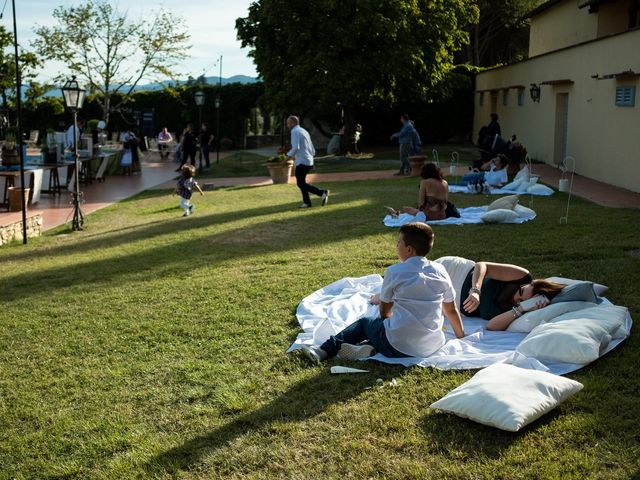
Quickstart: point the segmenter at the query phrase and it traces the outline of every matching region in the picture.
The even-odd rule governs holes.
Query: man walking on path
[[[401,164],[399,172],[393,174],[397,176],[402,175],[409,175],[411,170],[408,157],[413,154],[413,150],[414,138],[416,137],[417,133],[410,120],[408,114],[402,114],[400,120],[403,125],[400,131],[391,136],[391,140],[398,139],[400,150],[400,158]]]
[[[308,172],[313,169],[315,150],[310,138],[309,132],[299,125],[299,118],[295,116],[289,116],[287,120],[287,126],[291,131],[291,149],[286,156],[295,158],[295,174],[298,188],[302,191],[303,204],[299,208],[308,208],[312,206],[310,199],[309,192],[321,197],[323,207],[327,204],[330,192],[329,190],[322,190],[305,182]]]

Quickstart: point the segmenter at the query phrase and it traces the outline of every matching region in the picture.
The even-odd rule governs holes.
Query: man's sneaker
[[[193,204],[189,205],[189,212],[190,214],[193,213],[194,209],[195,208]]]
[[[304,203],[298,208],[310,208],[311,206],[311,205]]]
[[[191,212],[185,211],[183,215],[183,217],[186,217],[190,215],[190,213]]]
[[[330,190],[325,190],[323,194],[322,193],[321,201],[322,201],[321,205],[324,206],[327,204],[329,198],[330,192]]]
[[[343,343],[337,356],[342,359],[351,360],[365,359],[370,357],[375,354],[375,350],[373,346],[366,344],[356,345],[345,343]]]
[[[309,346],[304,344],[301,348],[303,353],[308,359],[317,364],[319,364],[324,361],[328,359],[328,354],[323,350],[319,347],[313,345]]]

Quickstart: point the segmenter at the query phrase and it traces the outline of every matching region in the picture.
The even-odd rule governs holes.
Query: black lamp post
[[[21,78],[19,64],[17,33],[16,14],[15,0],[12,0],[13,20],[14,38],[16,82],[16,97],[17,119],[18,135],[17,139],[18,143],[18,150],[20,162],[20,177],[22,190],[20,193],[22,202],[22,216],[23,244],[27,244],[26,201],[24,197],[25,180],[24,161],[25,163],[22,137],[22,121],[21,98]]]
[[[77,114],[78,110],[82,108],[85,96],[85,90],[81,88],[73,75],[71,80],[67,81],[63,87],[61,88],[66,108],[70,110],[73,114],[74,138],[73,150],[75,163],[75,186],[73,194],[73,209],[72,230],[76,231],[83,229],[84,218],[80,208],[80,197],[81,195],[79,185],[80,166],[78,150],[78,139]]]
[[[217,150],[216,151],[216,163],[219,163],[220,143],[220,111],[221,101],[220,96],[217,96],[215,100],[216,116],[216,146]]]
[[[540,100],[541,90],[539,85],[532,83],[531,85],[530,92],[530,96],[533,102],[538,102],[539,104]]]
[[[199,90],[195,92],[194,97],[195,103],[198,107],[199,113],[199,119],[198,128],[197,132],[201,130],[202,122],[202,108],[205,102],[205,93]],[[201,173],[203,169],[202,164],[202,146],[200,146],[199,153],[199,169]]]

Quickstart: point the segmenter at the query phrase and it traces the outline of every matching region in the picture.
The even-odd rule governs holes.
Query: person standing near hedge
[[[298,187],[302,193],[303,203],[299,208],[308,208],[312,206],[309,194],[309,192],[321,197],[322,207],[327,204],[330,192],[328,189],[323,190],[307,183],[306,178],[307,174],[313,169],[315,150],[308,131],[303,128],[299,125],[299,118],[293,115],[288,117],[287,122],[287,126],[291,131],[291,148],[287,154],[287,157],[294,158],[295,164],[295,174]]]
[[[190,164],[195,166],[195,158],[197,150],[197,137],[193,131],[192,124],[188,123],[183,133],[181,141],[181,145],[182,157],[180,166],[175,170],[179,172],[182,171],[182,166],[186,164],[188,159],[190,158]]]
[[[202,162],[203,158],[205,163],[205,168],[210,169],[210,159],[209,155],[214,141],[214,135],[210,132],[208,123],[204,121],[201,125],[201,129],[199,135],[199,141],[201,156],[200,167],[201,171],[203,167]]]
[[[400,116],[400,122],[402,123],[402,127],[399,132],[393,134],[390,138],[393,140],[397,138],[399,143],[399,152],[401,164],[398,172],[393,175],[397,176],[402,175],[409,175],[411,170],[408,157],[413,154],[414,143],[417,133],[407,113]]]

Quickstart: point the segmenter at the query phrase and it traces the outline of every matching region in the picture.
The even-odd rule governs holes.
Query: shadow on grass
[[[357,212],[370,207],[360,206],[339,209],[315,209],[300,211],[285,219],[270,218],[277,213],[291,213],[291,206],[281,204],[242,211],[242,217],[264,217],[259,223],[221,231],[211,235],[198,233],[204,228],[239,220],[239,212],[233,211],[227,213],[185,218],[178,218],[107,236],[97,236],[89,240],[62,245],[47,251],[47,255],[80,254],[102,249],[127,245],[154,237],[181,233],[180,241],[134,251],[128,250],[122,255],[116,254],[62,267],[57,266],[32,272],[25,272],[7,276],[5,280],[10,287],[3,292],[5,301],[31,296],[35,288],[39,294],[52,295],[59,289],[79,285],[95,287],[132,275],[148,275],[154,272],[175,268],[180,271],[192,264],[195,269],[206,257],[210,261],[226,262],[239,258],[255,257],[260,261],[264,255],[331,243],[373,234],[370,228],[358,230],[351,228],[353,218],[364,217]],[[14,259],[40,256],[43,252],[37,250],[17,255]],[[333,228],[318,229],[317,225],[332,225]],[[57,282],[51,282],[51,278],[56,278]]]
[[[296,384],[266,405],[236,418],[217,429],[189,440],[182,444],[152,458],[143,468],[151,474],[165,473],[176,474],[198,463],[202,458],[231,443],[238,437],[268,430],[273,423],[289,423],[306,421],[326,411],[331,405],[345,402],[361,394],[365,388],[372,384],[373,375],[364,375],[357,377],[345,375],[331,375],[325,368],[323,372]]]

